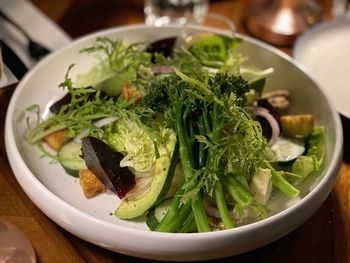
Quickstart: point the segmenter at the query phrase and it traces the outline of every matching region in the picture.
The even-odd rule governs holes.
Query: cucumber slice
[[[73,170],[63,166],[62,164],[62,166],[67,174],[73,177],[78,178],[80,177],[79,173],[81,172],[78,170]]]
[[[153,209],[147,213],[146,221],[146,225],[148,226],[151,231],[154,231],[158,225],[159,223],[157,219],[155,218],[154,211],[156,209]]]
[[[58,159],[66,171],[78,171],[83,169],[87,169],[85,162],[81,157],[82,155],[81,149],[82,145],[81,143],[77,143],[73,141],[70,141],[61,148],[58,153]],[[67,173],[71,174],[70,172]]]
[[[162,201],[162,202],[155,207],[154,211],[154,215],[155,219],[159,222],[161,222],[168,210],[172,200],[172,198],[169,198]]]
[[[271,148],[275,156],[275,160],[278,162],[288,162],[293,160],[302,155],[305,151],[305,145],[304,141],[299,139],[288,137],[280,137],[278,140]]]
[[[158,205],[154,207],[147,213],[146,222],[146,223],[150,230],[154,231],[157,227],[160,221],[161,222],[162,221],[166,214],[173,199],[174,198],[167,198],[159,203]]]

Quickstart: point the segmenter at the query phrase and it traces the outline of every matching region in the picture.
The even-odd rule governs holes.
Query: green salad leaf
[[[324,163],[325,153],[325,134],[324,127],[319,126],[314,129],[313,133],[306,138],[306,145],[307,149],[306,154],[298,157],[293,164],[292,168],[292,172],[296,174],[300,175],[304,178],[310,174],[315,171],[319,171]]]

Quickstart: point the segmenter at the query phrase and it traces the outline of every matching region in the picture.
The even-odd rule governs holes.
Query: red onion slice
[[[94,127],[95,126],[99,128],[100,128],[116,121],[119,118],[112,116],[111,116],[99,120],[94,123]],[[81,143],[81,140],[85,137],[87,136],[88,132],[87,130],[83,130],[80,134],[75,137],[74,140],[77,143]]]
[[[109,116],[111,117],[107,117],[99,120],[94,123],[95,124],[93,125],[97,127],[100,128],[116,121],[117,119],[118,121],[118,118],[113,116]]]
[[[218,208],[214,206],[207,201],[205,199],[204,204],[204,208],[207,214],[213,217],[217,218],[221,218],[220,215]]]
[[[174,73],[176,70],[177,69],[173,66],[156,66],[152,68],[152,72],[155,74],[159,74]]]
[[[132,200],[146,192],[150,187],[152,183],[153,179],[153,177],[139,177],[141,178],[136,178],[136,185],[129,191],[125,197],[126,199],[131,200]]]
[[[269,112],[266,108],[260,107],[249,107],[248,109],[256,115],[262,117],[266,119],[271,127],[272,131],[272,135],[269,141],[269,145],[271,146],[276,143],[278,139],[280,134],[280,130],[279,125],[277,121]]]

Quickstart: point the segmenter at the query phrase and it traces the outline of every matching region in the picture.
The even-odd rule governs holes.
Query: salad
[[[309,175],[322,169],[325,152],[323,127],[314,125],[314,116],[307,113],[296,115],[288,114],[290,93],[286,90],[265,91],[266,80],[273,72],[273,68],[259,69],[248,64],[247,59],[237,50],[242,40],[217,34],[200,33],[184,39],[173,37],[146,43],[129,44],[121,39],[98,37],[93,45],[80,52],[99,56],[98,62],[89,72],[80,74],[74,82],[69,75],[73,65],[69,65],[63,81],[59,86],[67,93],[64,97],[50,106],[51,116],[42,120],[39,105],[32,105],[26,110],[37,113],[38,119],[35,126],[29,126],[26,138],[29,143],[38,145],[44,155],[61,164],[67,174],[78,178],[83,194],[88,199],[107,191],[113,191],[122,202],[113,215],[121,219],[131,220],[144,216],[148,227],[153,231],[186,233],[228,229],[268,217],[271,212],[268,207],[272,192],[279,191],[291,199],[299,195],[298,185]]]

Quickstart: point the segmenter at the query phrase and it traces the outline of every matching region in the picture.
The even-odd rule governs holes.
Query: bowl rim
[[[332,117],[335,123],[335,139],[334,154],[330,160],[328,169],[325,173],[323,177],[313,190],[299,201],[286,209],[265,219],[249,224],[226,230],[201,233],[164,233],[137,229],[105,221],[82,211],[58,197],[41,183],[38,178],[34,175],[21,157],[12,131],[13,116],[16,103],[20,93],[28,81],[35,73],[38,69],[73,46],[97,37],[97,36],[109,34],[127,30],[138,30],[154,28],[143,24],[137,24],[118,27],[107,28],[78,38],[71,43],[44,58],[29,71],[20,82],[13,94],[8,107],[5,124],[5,144],[11,167],[14,171],[14,175],[24,191],[29,195],[32,201],[42,210],[44,210],[37,198],[28,192],[24,183],[21,179],[25,179],[36,191],[45,193],[48,200],[57,206],[64,212],[76,218],[84,218],[89,224],[93,224],[98,227],[104,227],[112,231],[124,232],[129,234],[151,238],[179,240],[190,239],[193,241],[204,238],[211,239],[221,238],[248,231],[254,231],[255,229],[270,225],[282,218],[287,214],[292,214],[298,210],[300,206],[305,206],[321,189],[322,185],[334,182],[340,167],[343,143],[342,128],[339,115],[336,111],[333,102],[328,99],[327,92],[297,61],[280,50],[252,37],[238,34],[235,34],[244,40],[260,46],[271,51],[294,65],[316,84],[319,90],[329,103]],[[74,226],[67,220],[60,219],[48,210],[44,213],[65,229],[70,229]],[[199,29],[221,32],[217,30],[207,27],[198,26]],[[165,26],[168,28],[175,29],[179,29],[179,26]],[[17,169],[22,170],[22,174],[17,173]],[[328,196],[329,190],[324,197]]]

